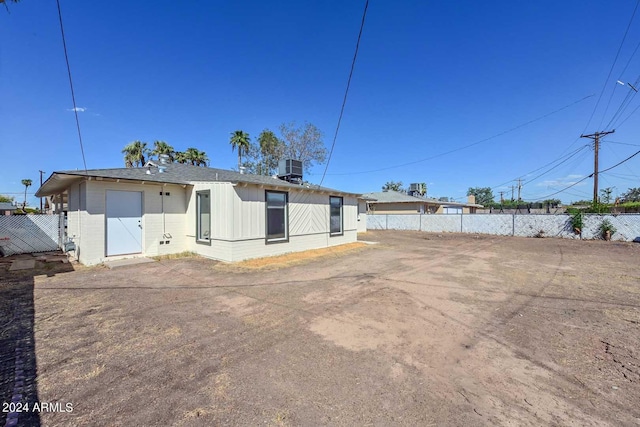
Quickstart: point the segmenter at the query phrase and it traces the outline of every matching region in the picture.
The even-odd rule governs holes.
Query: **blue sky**
[[[593,172],[593,153],[587,147],[536,180],[531,179],[557,164],[529,173],[589,143],[578,135],[609,129],[605,127],[631,89],[615,82],[634,83],[640,75],[640,53],[631,56],[640,42],[640,10],[633,21],[610,78],[605,82],[636,4],[634,0],[598,1],[420,1],[386,2],[372,0],[369,7],[351,87],[333,156],[323,185],[355,192],[378,191],[387,180],[428,183],[428,195],[464,198],[467,187],[494,187],[494,194],[508,190],[517,178],[524,178],[523,199],[534,199],[554,193]],[[173,1],[95,2],[60,0],[88,168],[123,167],[121,149],[132,140],[165,140],[181,151],[192,145],[207,152],[213,167],[233,169],[238,159],[229,146],[229,133],[240,128],[255,138],[265,127],[276,131],[281,122],[313,123],[323,131],[325,144],[330,147],[335,132],[365,1],[258,1],[177,3]],[[48,172],[83,167],[75,124],[55,1],[24,0],[10,6],[10,14],[0,5],[0,148],[4,162],[0,172],[0,194],[12,194],[22,201],[23,177],[39,183],[39,169]],[[633,97],[616,125],[616,133],[604,139],[599,162],[602,170],[640,150],[640,112],[630,115],[640,103],[640,97]],[[640,185],[640,155],[600,177],[600,187],[615,187],[614,195]],[[566,202],[591,198],[593,182],[589,179],[555,196]],[[316,166],[304,175],[312,182],[319,182],[324,167]]]

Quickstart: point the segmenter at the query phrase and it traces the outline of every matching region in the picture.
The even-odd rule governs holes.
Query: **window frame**
[[[289,193],[285,191],[269,190],[265,190],[265,243],[268,244],[286,243],[289,242]],[[268,231],[269,221],[269,206],[268,195],[269,193],[280,194],[284,195],[284,209],[283,207],[284,215],[284,227],[285,237],[269,237]]]
[[[210,190],[200,190],[196,192],[196,207],[195,211],[196,219],[196,236],[195,234],[196,243],[206,245],[211,245],[211,194]],[[206,194],[209,201],[209,222],[208,220],[209,238],[207,239],[200,239],[201,231],[201,217],[200,213],[201,205],[201,199],[199,195]]]
[[[331,237],[338,236],[344,236],[344,198],[340,196],[329,196],[329,233]],[[331,222],[332,212],[331,214],[332,205],[331,203],[332,199],[340,199],[340,232],[331,232]]]

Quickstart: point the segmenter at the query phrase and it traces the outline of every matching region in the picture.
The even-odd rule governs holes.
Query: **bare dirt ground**
[[[361,238],[381,242],[356,251],[335,254],[280,268],[252,271],[198,258],[175,259],[112,270],[99,267],[53,274],[23,275],[0,271],[1,292],[10,281],[15,299],[23,295],[14,289],[32,287],[38,400],[73,404],[73,412],[40,412],[42,425],[65,426],[196,425],[465,425],[640,425],[640,245],[610,242],[514,238],[388,231],[367,233]]]

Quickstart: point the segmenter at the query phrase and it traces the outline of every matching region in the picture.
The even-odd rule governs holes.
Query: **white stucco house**
[[[311,185],[302,185],[267,176],[247,174],[226,170],[170,163],[139,168],[95,169],[91,170],[54,172],[36,192],[36,197],[50,197],[66,217],[65,240],[72,240],[75,245],[75,256],[82,264],[91,265],[122,257],[163,255],[191,251],[206,257],[226,261],[235,261],[356,242],[359,222],[366,223],[366,213],[359,213],[358,194]]]

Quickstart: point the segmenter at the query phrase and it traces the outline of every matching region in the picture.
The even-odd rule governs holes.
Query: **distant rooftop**
[[[456,202],[449,202],[441,201],[431,198],[424,198],[407,195],[407,194],[391,190],[386,191],[374,192],[362,194],[363,198],[373,199],[372,203],[423,203],[435,205],[455,206],[476,207],[483,207],[482,205]]]

